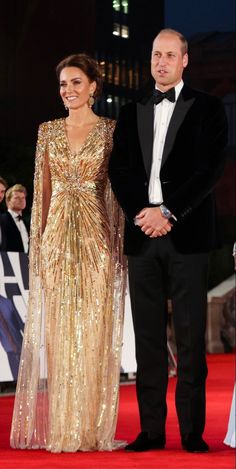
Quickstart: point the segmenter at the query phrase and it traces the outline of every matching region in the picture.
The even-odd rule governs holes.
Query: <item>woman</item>
[[[40,125],[37,145],[31,230],[29,307],[16,394],[11,434],[11,446],[17,448],[44,448],[53,452],[86,450],[110,450],[122,446],[122,442],[114,442],[117,414],[125,284],[125,263],[122,256],[121,235],[123,224],[121,214],[108,186],[107,173],[108,160],[112,145],[112,136],[115,122],[109,119],[97,116],[92,109],[93,101],[101,92],[102,78],[97,62],[84,53],[67,57],[59,63],[56,69],[60,85],[60,94],[65,106],[69,111],[69,116]]]
[[[225,434],[224,443],[227,445],[235,449],[236,445],[236,434],[235,430],[236,424],[236,410],[235,403],[236,385],[234,384],[233,394],[231,403],[229,416],[226,435]],[[234,262],[234,270],[236,273],[236,242],[234,242],[232,256],[233,254]]]
[[[235,448],[236,446],[236,441],[235,424],[236,416],[235,403],[235,399],[236,387],[234,384],[234,387],[232,399],[231,403],[229,416],[227,430],[224,440],[224,443],[229,446],[233,448]]]

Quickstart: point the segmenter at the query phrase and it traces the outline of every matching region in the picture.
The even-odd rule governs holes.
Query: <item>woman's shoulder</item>
[[[51,132],[52,131],[57,130],[63,124],[65,119],[63,118],[59,118],[57,119],[51,120],[44,122],[39,125],[39,133],[47,133],[47,134]]]
[[[110,130],[114,130],[116,124],[116,120],[113,119],[108,117],[102,117],[100,118],[101,120],[104,124],[106,128]]]

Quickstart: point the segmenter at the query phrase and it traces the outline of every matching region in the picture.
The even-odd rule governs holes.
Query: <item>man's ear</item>
[[[186,68],[188,64],[188,55],[186,52],[183,57],[183,67]]]

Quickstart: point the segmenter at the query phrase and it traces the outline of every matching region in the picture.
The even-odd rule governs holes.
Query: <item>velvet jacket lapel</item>
[[[138,132],[144,163],[145,168],[148,179],[149,179],[150,175],[152,159],[153,141],[153,128],[154,112],[154,108],[151,98],[145,103],[137,103],[137,120]]]
[[[165,163],[173,147],[177,133],[180,127],[184,120],[185,116],[195,100],[193,96],[188,94],[188,88],[184,86],[180,94],[173,112],[169,125],[166,136],[162,159],[161,166]]]
[[[153,138],[154,108],[151,97],[145,102],[137,103],[137,118],[138,132],[146,173],[149,180],[150,175],[152,160]],[[171,118],[166,137],[163,153],[162,162],[162,167],[165,162],[172,149],[178,131],[188,111],[194,102],[195,98],[188,87],[184,85],[178,99],[173,113]]]

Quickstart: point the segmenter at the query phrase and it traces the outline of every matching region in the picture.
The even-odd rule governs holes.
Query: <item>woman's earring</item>
[[[94,106],[95,100],[92,93],[90,95],[89,94],[88,105],[91,109],[92,108],[93,104]]]
[[[62,104],[63,104],[66,111],[68,111],[68,108],[66,104],[62,98]]]

